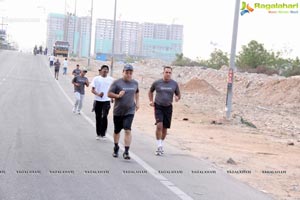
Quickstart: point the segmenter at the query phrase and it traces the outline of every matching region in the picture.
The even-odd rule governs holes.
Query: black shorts
[[[156,122],[155,124],[162,122],[163,124],[163,128],[170,128],[171,126],[172,113],[173,109],[172,105],[168,106],[161,106],[156,104],[154,105],[155,111],[155,116]]]
[[[122,129],[127,130],[131,130],[131,128],[134,116],[133,114],[128,114],[130,115],[120,116],[113,116],[114,126],[114,131],[116,134],[120,133]]]
[[[51,61],[50,62],[50,66],[53,66],[53,63],[55,62]]]

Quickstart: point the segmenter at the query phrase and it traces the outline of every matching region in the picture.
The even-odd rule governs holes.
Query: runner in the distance
[[[72,71],[72,74],[75,78],[75,76],[79,76],[81,71],[79,67],[80,67],[79,64],[77,64],[75,69]]]
[[[87,70],[85,70],[85,69],[81,71],[79,76],[75,76],[72,81],[73,86],[74,85],[75,103],[73,109],[73,113],[80,114],[80,112],[82,108],[83,101],[85,93],[85,86],[87,87],[89,86],[89,82],[87,77],[85,77]]]
[[[179,88],[178,83],[171,78],[172,72],[172,68],[169,66],[164,66],[163,71],[163,78],[156,81],[152,84],[148,94],[150,102],[150,106],[152,106],[155,108],[156,130],[157,148],[156,155],[162,155],[164,152],[163,147],[163,143],[166,137],[167,133],[167,129],[171,127],[171,123],[173,108],[172,104],[174,95],[175,93],[175,101],[177,102],[180,100],[181,96]],[[155,101],[153,101],[153,94],[156,90]]]
[[[123,154],[123,159],[130,160],[129,151],[132,137],[131,134],[131,127],[135,112],[139,107],[139,93],[138,82],[132,79],[133,69],[133,65],[126,64],[123,69],[123,77],[113,82],[109,90],[108,97],[116,99],[115,100],[113,113],[114,129],[114,142],[113,157],[118,157],[119,147],[118,142],[119,144],[120,133],[123,128],[125,132],[124,142],[125,146],[125,151]]]

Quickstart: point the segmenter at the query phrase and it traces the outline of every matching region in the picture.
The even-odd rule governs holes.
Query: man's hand
[[[123,90],[119,92],[118,97],[119,98],[121,98],[125,93],[125,91]]]
[[[175,96],[175,102],[178,102],[180,100],[179,96]]]
[[[138,102],[136,105],[136,111],[139,110],[140,106]]]
[[[154,102],[152,101],[150,101],[149,105],[153,107],[154,106]]]
[[[98,96],[103,97],[104,93],[102,92],[101,91],[98,95]]]

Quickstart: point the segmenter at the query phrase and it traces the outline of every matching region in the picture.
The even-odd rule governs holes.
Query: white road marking
[[[180,189],[174,184],[165,177],[163,175],[159,174],[157,170],[156,170],[138,156],[132,152],[130,152],[130,155],[132,159],[133,159],[140,165],[145,169],[146,169],[149,174],[150,174],[162,184],[181,199],[184,200],[192,200],[194,199]],[[62,87],[56,79],[55,81],[56,83],[59,88],[71,105],[74,105],[74,102],[72,100],[66,93]],[[95,124],[92,119],[91,119],[83,112],[81,112],[81,116],[89,123],[95,128],[96,127]],[[109,135],[107,135],[107,137],[112,143],[113,141],[113,137]],[[124,150],[124,146],[120,144],[120,148],[123,152]],[[50,74],[52,74],[52,73],[49,67]]]
[[[16,67],[16,63],[13,67],[11,67],[7,74],[6,74],[2,80],[1,82],[0,80],[0,84],[2,84],[5,80],[6,82],[6,80],[10,74],[14,69]]]

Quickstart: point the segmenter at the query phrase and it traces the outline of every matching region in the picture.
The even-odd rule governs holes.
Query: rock
[[[230,157],[227,161],[228,164],[236,165],[237,163],[231,158]]]
[[[181,119],[184,121],[188,121],[190,119],[186,118]]]
[[[294,142],[288,142],[287,145],[293,146],[294,144]]]

